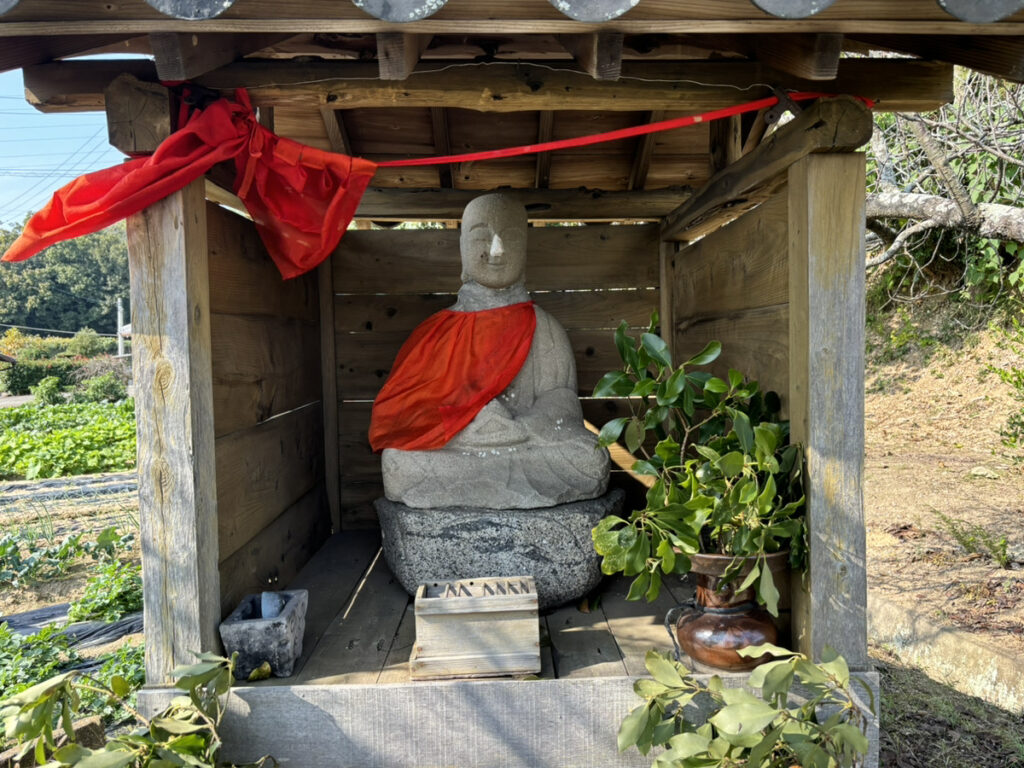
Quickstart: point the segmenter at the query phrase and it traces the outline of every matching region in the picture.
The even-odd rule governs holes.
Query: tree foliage
[[[74,331],[87,327],[103,333],[113,333],[116,329],[116,304],[118,296],[127,298],[129,291],[127,252],[124,224],[119,224],[102,231],[53,245],[40,254],[24,262],[0,264],[0,323],[41,328]],[[0,252],[5,251],[19,235],[21,230],[0,228]]]

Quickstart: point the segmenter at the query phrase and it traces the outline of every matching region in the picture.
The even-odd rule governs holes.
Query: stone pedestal
[[[411,595],[418,585],[431,582],[494,576],[534,576],[541,610],[556,607],[581,597],[596,587],[601,578],[598,556],[593,549],[591,530],[605,515],[621,513],[624,495],[620,489],[615,489],[598,498],[545,508],[503,510],[457,507],[433,509],[416,509],[380,498],[374,503],[380,519],[385,557],[392,572]]]

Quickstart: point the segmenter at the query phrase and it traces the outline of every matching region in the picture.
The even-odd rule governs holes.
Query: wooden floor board
[[[605,615],[599,607],[583,614],[575,605],[569,605],[553,612],[547,616],[547,625],[551,640],[555,673],[559,679],[569,678],[619,676],[626,674],[621,655],[609,628]]]
[[[303,670],[299,682],[322,684],[357,684],[376,683],[387,658],[410,598],[388,568],[381,553],[372,565],[344,611],[328,628],[315,653]]]
[[[395,635],[383,667],[376,682],[381,684],[410,682],[410,677],[408,664],[415,638],[415,623],[414,604],[410,599],[402,616],[398,630]]]

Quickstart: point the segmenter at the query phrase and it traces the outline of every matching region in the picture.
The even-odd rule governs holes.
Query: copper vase
[[[746,658],[739,655],[740,649],[778,641],[778,631],[771,615],[756,603],[755,586],[739,592],[734,590],[746,577],[756,560],[752,558],[728,584],[722,584],[722,576],[735,558],[728,555],[691,555],[692,569],[696,582],[696,597],[693,604],[675,609],[668,617],[677,616],[674,623],[677,652],[686,653],[698,671],[713,670],[740,671],[749,670],[772,658],[766,655],[756,658]],[[787,551],[767,555],[766,560],[777,585],[781,590],[788,557]]]

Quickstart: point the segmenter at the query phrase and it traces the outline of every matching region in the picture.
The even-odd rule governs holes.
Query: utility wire
[[[0,323],[0,327],[13,328],[21,330],[39,331],[41,332],[67,334],[72,336],[76,335],[79,331],[70,331],[54,329],[39,328],[12,324]],[[98,336],[105,337],[116,337],[118,334],[104,333],[97,333]]]

